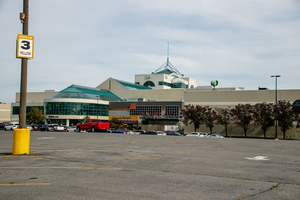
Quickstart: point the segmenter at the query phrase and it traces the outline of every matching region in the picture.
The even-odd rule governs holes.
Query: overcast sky
[[[149,74],[157,69],[166,62],[168,41],[170,47],[169,51],[170,61],[177,70],[186,76],[195,79],[198,86],[208,86],[212,80],[219,80],[219,87],[244,87],[248,90],[257,90],[259,86],[275,89],[275,80],[269,76],[279,74],[278,83],[278,89],[300,89],[300,0],[164,0],[50,0],[29,0],[29,35],[34,35],[34,59],[28,61],[28,75],[27,92],[41,92],[52,89],[61,90],[73,84],[91,87],[95,87],[110,77],[134,83],[134,74]],[[19,19],[19,14],[23,9],[23,0],[0,0],[1,49],[0,54],[0,102],[10,103],[15,101],[15,94],[20,91],[20,81],[21,59],[16,58],[16,42],[17,34],[22,34],[22,25]]]

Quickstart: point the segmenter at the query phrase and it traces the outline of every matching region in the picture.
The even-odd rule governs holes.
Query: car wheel
[[[76,132],[80,132],[80,128],[78,127],[76,127]]]
[[[91,127],[91,132],[95,132],[95,127]]]

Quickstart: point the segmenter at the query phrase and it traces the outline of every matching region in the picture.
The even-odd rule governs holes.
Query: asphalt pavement
[[[300,141],[292,140],[274,140],[235,138],[205,138],[177,136],[129,135],[110,133],[70,132],[49,132],[31,131],[30,140],[30,155],[12,156],[13,132],[0,130],[0,199],[6,200],[43,199],[120,199],[124,200],[141,199],[198,199],[229,199],[234,200],[241,199],[252,200],[256,199],[289,200],[300,199]]]

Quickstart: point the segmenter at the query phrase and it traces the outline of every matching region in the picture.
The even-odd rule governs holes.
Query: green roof
[[[140,90],[151,89],[153,88],[143,86],[141,85],[131,83],[115,79],[113,79],[129,89],[135,89]]]
[[[107,90],[100,89],[87,87],[83,86],[76,85],[72,85],[62,90],[56,94],[48,98],[48,99],[59,98],[65,98],[84,99],[89,99],[107,101],[123,101],[123,100],[111,92]]]

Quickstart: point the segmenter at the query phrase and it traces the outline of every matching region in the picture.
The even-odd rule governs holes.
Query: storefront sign
[[[48,116],[49,119],[59,118],[59,116]]]
[[[135,103],[131,103],[130,106],[130,110],[136,110],[136,104]]]

